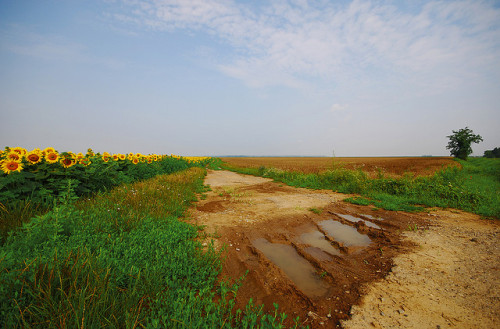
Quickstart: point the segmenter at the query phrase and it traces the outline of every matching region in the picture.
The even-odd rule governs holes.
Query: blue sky
[[[81,1],[76,0],[0,0],[0,144],[29,148],[53,146],[60,151],[85,151],[89,146],[97,151],[197,155],[305,155],[375,156],[448,155],[446,135],[467,126],[484,138],[484,142],[473,146],[475,156],[500,145],[500,3],[496,1],[343,1],[159,0],[144,1],[126,0]]]

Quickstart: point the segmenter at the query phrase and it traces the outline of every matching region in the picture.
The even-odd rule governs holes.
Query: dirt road
[[[205,182],[213,189],[190,213],[191,220],[200,225],[206,225],[206,232],[213,238],[217,248],[225,247],[225,262],[221,277],[236,278],[248,273],[237,295],[237,306],[244,307],[251,297],[256,304],[264,304],[266,310],[273,310],[273,303],[278,303],[281,310],[289,315],[287,325],[292,325],[295,318],[300,315],[300,323],[315,328],[495,328],[500,326],[500,278],[498,245],[500,226],[497,221],[482,220],[471,214],[454,211],[435,210],[429,213],[413,214],[387,211],[349,204],[342,201],[347,195],[321,190],[294,188],[264,178],[242,175],[226,171],[210,171]]]

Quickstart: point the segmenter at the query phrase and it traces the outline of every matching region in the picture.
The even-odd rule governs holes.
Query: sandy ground
[[[264,304],[266,310],[273,310],[272,303],[278,303],[281,310],[289,315],[287,325],[291,326],[295,317],[300,316],[299,323],[315,328],[500,328],[500,281],[498,244],[500,227],[497,221],[484,220],[464,212],[439,210],[416,214],[387,211],[349,204],[341,201],[348,196],[330,191],[295,188],[263,178],[237,174],[226,171],[210,171],[205,182],[212,190],[190,213],[190,220],[206,227],[205,231],[214,242],[217,248],[224,248],[225,261],[221,278],[238,278],[247,273],[237,296],[237,307],[244,307],[250,298],[257,304]],[[332,221],[354,228],[356,234],[371,239],[368,246],[352,246],[333,237],[325,229],[324,222]],[[312,232],[320,234],[322,246],[315,247],[303,237]],[[299,275],[294,271],[303,265],[312,273]],[[294,254],[287,264],[280,261],[289,254],[282,254],[283,249]],[[279,247],[277,254],[267,254],[269,247]],[[346,215],[355,216],[359,221],[355,223],[345,219]],[[321,249],[326,242],[328,249]]]
[[[394,266],[390,274],[381,281],[368,285],[360,306],[353,306],[351,311],[352,319],[343,323],[343,328],[500,328],[500,277],[498,240],[500,231],[498,223],[478,219],[477,216],[461,212],[437,211],[430,227],[423,231],[404,233],[405,239],[417,245],[410,253],[395,256]]]

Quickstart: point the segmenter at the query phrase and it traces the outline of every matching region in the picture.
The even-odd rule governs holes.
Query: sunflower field
[[[150,178],[160,174],[167,174],[195,166],[204,167],[216,165],[217,159],[209,157],[185,157],[174,155],[167,155],[131,153],[126,154],[96,153],[89,148],[86,154],[69,152],[59,152],[52,147],[48,147],[42,150],[38,148],[29,151],[21,147],[7,147],[0,151],[0,207],[5,206],[14,202],[27,199],[35,203],[51,203],[66,194],[69,189],[77,197],[87,194],[108,189],[113,186]]]

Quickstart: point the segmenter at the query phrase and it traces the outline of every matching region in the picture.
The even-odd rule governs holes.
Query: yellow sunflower
[[[42,151],[39,149],[37,148],[27,153],[26,157],[27,161],[31,164],[36,164],[41,162],[42,160]]]
[[[81,164],[85,166],[89,166],[92,162],[91,163],[90,159],[87,158],[83,158],[79,160],[79,164]]]
[[[76,164],[76,160],[74,158],[70,157],[64,157],[60,159],[60,161],[61,165],[65,168],[69,168],[74,165]]]
[[[55,149],[52,147],[49,147],[45,148],[42,152],[42,153],[44,156],[49,153],[57,153]]]
[[[18,153],[13,151],[9,151],[11,152],[7,153],[6,159],[9,160],[19,162],[23,161],[22,160],[22,155],[21,155]]]
[[[80,159],[85,157],[84,156],[83,153],[80,152],[76,154],[76,159]]]
[[[15,152],[21,155],[22,156],[24,156],[27,152],[27,150],[21,147],[15,147],[10,150],[14,152]]]
[[[102,159],[103,161],[107,163],[109,161],[110,157],[108,156],[104,156],[103,154]]]
[[[59,154],[56,152],[50,152],[45,154],[45,160],[49,163],[56,163],[59,159]]]
[[[112,158],[114,161],[118,161],[120,159],[119,154],[114,154],[113,153]]]
[[[1,164],[1,168],[4,173],[9,174],[15,171],[16,171],[20,172],[23,168],[22,164],[16,161],[10,160],[3,160]]]
[[[138,157],[133,157],[131,161],[132,161],[133,164],[138,164],[140,160],[139,159]]]
[[[106,152],[103,152],[103,156],[106,157],[110,158],[111,157],[110,153]]]
[[[125,160],[126,159],[126,155],[124,154],[119,154],[119,159],[121,160]]]

